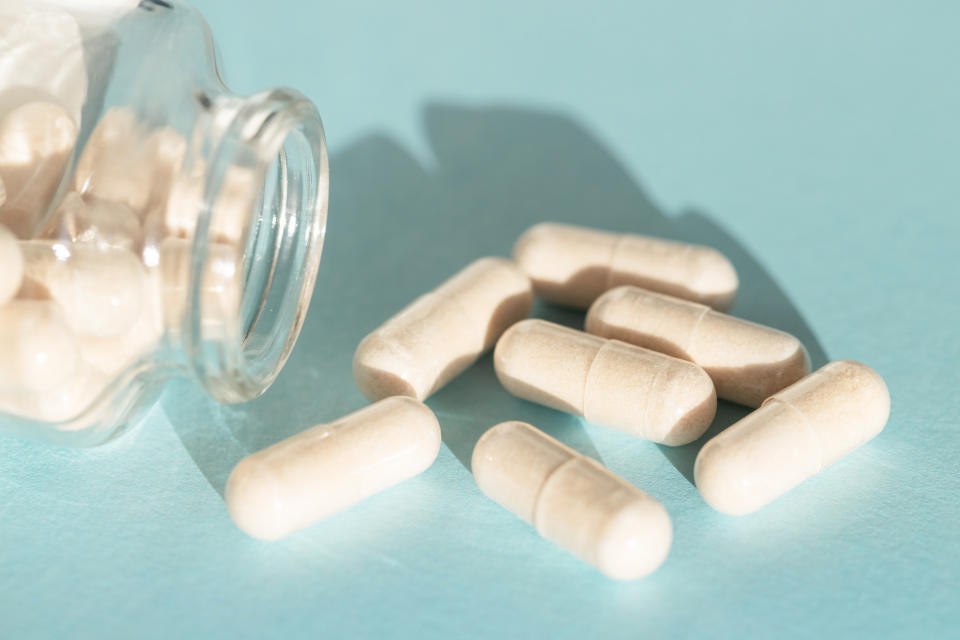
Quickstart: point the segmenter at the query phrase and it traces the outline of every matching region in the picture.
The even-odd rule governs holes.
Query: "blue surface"
[[[63,450],[6,439],[0,448],[0,637],[610,637],[943,637],[960,633],[960,421],[958,317],[960,313],[957,189],[960,161],[958,4],[942,2],[557,3],[553,2],[231,3],[206,0],[199,5],[211,22],[233,87],[244,93],[286,83],[314,97],[324,114],[332,150],[333,196],[328,242],[311,313],[296,353],[272,391],[249,405],[218,408],[187,383],[169,391],[139,430],[98,450]],[[704,505],[688,478],[698,443],[678,449],[660,447],[512,398],[497,385],[488,356],[432,399],[446,444],[429,471],[283,543],[253,542],[232,526],[220,495],[227,472],[243,454],[364,405],[349,373],[352,351],[361,337],[413,297],[479,255],[507,253],[522,228],[550,218],[714,244],[732,257],[744,281],[735,313],[797,333],[817,360],[852,358],[868,362],[885,377],[894,399],[890,424],[877,439],[769,507],[742,519],[720,515]],[[663,502],[674,519],[676,541],[665,565],[646,581],[614,584],[550,544],[478,492],[466,467],[473,442],[486,427],[507,418],[528,420],[604,463]],[[713,433],[743,414],[733,406],[723,406]],[[537,312],[572,325],[579,315],[540,307]]]

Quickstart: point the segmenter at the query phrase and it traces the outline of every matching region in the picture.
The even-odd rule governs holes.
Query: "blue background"
[[[293,359],[268,395],[244,406],[217,407],[187,382],[174,385],[135,432],[98,450],[63,450],[4,438],[0,443],[0,629],[1,637],[555,637],[941,637],[960,634],[960,396],[958,386],[960,107],[960,5],[948,2],[430,2],[232,2],[200,1],[220,45],[229,84],[243,94],[282,84],[303,90],[321,106],[332,149],[333,191],[328,240],[312,310]],[[806,342],[816,364],[843,357],[866,361],[886,378],[894,402],[890,423],[877,439],[762,511],[739,519],[718,514],[703,503],[689,479],[698,443],[676,449],[656,446],[511,397],[497,385],[488,356],[429,401],[441,420],[445,447],[429,471],[282,543],[257,543],[231,525],[221,494],[229,470],[242,455],[365,404],[351,379],[350,360],[359,339],[404,304],[477,256],[508,253],[516,234],[534,222],[552,219],[691,240],[726,251],[740,271],[743,286],[733,313],[792,331]],[[613,583],[544,540],[477,490],[467,467],[472,445],[485,428],[508,418],[531,421],[661,499],[675,521],[675,544],[664,566],[647,580]],[[737,407],[723,405],[712,434],[744,414]],[[583,315],[542,307],[536,313],[571,325]]]

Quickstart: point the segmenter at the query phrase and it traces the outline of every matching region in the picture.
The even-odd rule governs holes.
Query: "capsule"
[[[478,486],[484,494],[535,528],[538,533],[596,568],[609,577],[619,580],[634,580],[650,574],[664,562],[672,543],[672,525],[668,514],[659,502],[593,460],[581,455],[527,423],[513,421],[499,424],[488,430],[477,443],[472,456],[472,471]]]
[[[77,135],[76,124],[64,108],[53,102],[28,102],[10,111],[0,122],[0,177],[4,182],[7,199],[0,210],[0,222],[21,238],[31,235],[52,202],[71,156]]]
[[[490,348],[507,327],[528,315],[532,302],[532,292],[529,279],[507,259],[488,257],[473,262],[434,290],[418,298],[361,341],[355,353],[352,370],[358,387],[371,400],[393,395],[404,395],[423,400],[473,364],[481,354]]]
[[[0,176],[0,207],[1,209],[6,200],[6,190],[5,183]]]
[[[236,166],[227,169],[210,212],[208,236],[215,242],[230,244],[240,244],[251,223],[254,205],[258,198],[263,180],[261,175],[249,168]],[[166,206],[165,221],[167,233],[173,236],[188,238],[194,236],[204,202],[205,175],[200,172],[174,179]]]
[[[0,412],[13,414],[39,421],[55,423],[68,423],[57,426],[63,430],[72,430],[89,426],[86,421],[76,424],[69,423],[86,410],[96,401],[107,385],[108,379],[100,373],[81,364],[72,375],[53,388],[43,391],[13,394],[0,392]]]
[[[245,458],[233,470],[226,486],[226,500],[231,516],[239,528],[254,538],[265,540],[277,540],[309,526],[426,470],[436,460],[441,444],[441,432],[436,416],[423,404],[408,397],[394,397],[383,400],[330,423],[316,426]]]
[[[43,234],[46,238],[57,239],[79,244],[86,244],[99,249],[120,249],[132,251],[140,246],[142,239],[142,231],[139,217],[134,212],[124,205],[117,203],[92,199],[88,203],[77,191],[67,194],[48,223]]]
[[[145,130],[138,122],[136,113],[128,107],[116,107],[107,111],[92,132],[79,158],[74,174],[74,189],[86,196],[122,204],[139,215],[144,213],[150,200],[154,160]]]
[[[610,340],[541,320],[531,319],[518,323],[505,332],[494,351],[494,365],[498,379],[510,393],[530,401],[583,417],[590,422],[614,428],[657,443],[675,446],[688,443],[700,437],[710,425],[716,412],[716,392],[708,375],[696,364],[614,340]]]
[[[810,373],[809,355],[798,339],[784,332],[715,311],[704,305],[630,286],[621,286],[604,293],[591,306],[586,318],[586,331],[602,337],[619,340],[693,362],[702,367],[714,382],[718,397],[754,408],[759,406],[766,398]]]
[[[176,176],[180,174],[187,152],[187,144],[185,138],[177,131],[170,127],[163,127],[152,132],[148,137],[146,143],[148,157],[152,159],[151,195],[147,208],[165,212],[169,195]]]
[[[88,74],[92,72],[97,55],[92,49],[115,49],[114,45],[106,46],[103,37],[95,47],[85,50],[85,35],[90,35],[86,28],[90,26],[89,16],[94,15],[89,3],[5,1],[0,2],[0,43],[2,47],[0,58],[0,114],[13,106],[41,95],[53,97],[65,107],[75,122],[79,122],[88,87]],[[84,34],[72,10],[77,9],[86,14]]]
[[[112,378],[156,349],[163,335],[163,313],[160,306],[159,278],[155,270],[151,270],[144,281],[143,298],[143,308],[137,319],[129,329],[118,336],[105,337],[77,336],[77,342],[81,357],[94,371]]]
[[[199,304],[200,323],[205,337],[212,339],[222,338],[239,318],[243,291],[241,258],[237,246],[211,242],[206,248],[206,254],[200,283]],[[186,313],[192,309],[190,301],[192,277],[193,244],[191,240],[167,237],[157,247],[158,264],[157,273],[160,301],[165,328],[178,331],[187,320]]]
[[[23,242],[26,263],[25,278],[27,282],[24,294],[34,298],[42,298],[46,295],[59,304],[70,327],[77,334],[94,337],[112,337],[121,335],[132,327],[142,312],[146,273],[143,266],[133,253],[123,250],[102,250],[82,244],[69,245],[42,241]]]
[[[0,393],[29,393],[46,391],[56,388],[70,378],[77,371],[79,363],[78,347],[62,315],[54,304],[45,301],[15,300],[0,307]]]
[[[24,272],[22,252],[15,236],[4,226],[0,224],[0,305],[4,304],[14,297],[20,288]]]
[[[537,295],[550,302],[571,307],[585,309],[602,293],[618,285],[629,284],[695,301],[723,310],[731,306],[738,288],[738,278],[732,265],[722,254],[711,248],[638,235],[621,234],[556,223],[541,223],[527,230],[515,243],[513,254],[515,260],[531,279]]]
[[[709,441],[698,454],[694,467],[695,482],[705,501],[718,511],[733,515],[742,515],[756,511],[810,477],[815,475],[880,433],[889,418],[890,402],[888,390],[882,378],[866,365],[852,361],[834,361],[767,399],[762,406]]]

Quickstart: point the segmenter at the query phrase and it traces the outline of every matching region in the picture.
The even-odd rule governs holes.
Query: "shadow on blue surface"
[[[827,361],[825,351],[797,308],[759,261],[715,220],[696,210],[672,217],[659,209],[617,159],[578,122],[561,114],[509,107],[476,108],[433,104],[425,109],[425,131],[435,158],[430,169],[389,138],[373,134],[332,155],[332,190],[327,244],[314,299],[296,351],[275,385],[264,397],[244,405],[222,406],[199,398],[200,390],[182,384],[165,394],[162,406],[188,451],[214,487],[222,493],[230,469],[244,455],[313,425],[360,408],[366,403],[352,382],[352,352],[362,337],[418,295],[430,289],[469,262],[484,255],[509,255],[514,240],[525,228],[547,219],[618,231],[640,233],[713,246],[733,260],[742,285],[732,313],[794,334],[807,346],[815,369]],[[428,401],[441,421],[445,444],[467,468],[474,444],[485,429],[503,420],[518,419],[534,423],[583,453],[599,458],[579,419],[514,398],[498,384],[488,355]],[[706,439],[746,414],[746,409],[722,402],[715,421],[705,438],[684,447],[660,447],[663,453],[691,482],[694,457]],[[583,313],[537,304],[534,314],[571,326],[582,327]]]

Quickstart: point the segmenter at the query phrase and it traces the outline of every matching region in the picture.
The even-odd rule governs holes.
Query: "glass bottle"
[[[0,431],[72,447],[99,444],[133,425],[171,377],[192,376],[219,402],[237,402],[257,397],[271,385],[293,348],[310,301],[324,238],[328,196],[328,163],[321,120],[313,103],[292,89],[275,89],[243,99],[229,92],[218,76],[212,39],[203,18],[191,7],[175,0],[0,0]]]

